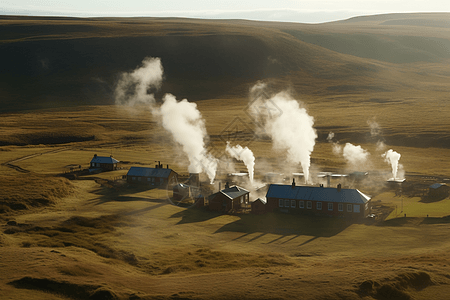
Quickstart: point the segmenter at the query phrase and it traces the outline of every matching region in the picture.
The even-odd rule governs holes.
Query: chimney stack
[[[341,186],[340,182],[337,186],[337,191],[340,192],[341,190]]]
[[[225,189],[229,189],[230,187],[228,180],[225,185]]]
[[[167,169],[169,169],[169,165],[167,163]]]
[[[97,154],[94,154],[94,157],[97,157]]]
[[[292,184],[292,188],[295,188],[296,184],[295,183],[295,178],[293,178]]]

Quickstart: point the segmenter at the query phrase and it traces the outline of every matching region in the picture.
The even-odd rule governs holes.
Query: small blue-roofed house
[[[176,182],[178,174],[171,169],[167,168],[158,168],[136,167],[131,167],[126,176],[127,178],[127,182],[133,184],[139,184],[152,186],[157,187],[166,187],[171,182]]]
[[[339,184],[337,188],[326,187],[306,186],[285,185],[271,184],[266,195],[267,202],[266,207],[266,211],[279,211],[287,213],[317,215],[323,215],[339,217],[350,217],[363,218],[370,214],[370,202],[371,198],[356,189],[343,189]]]
[[[97,156],[97,154],[94,154],[94,156],[91,161],[89,169],[93,170],[97,169],[103,171],[109,171],[116,170],[118,163],[120,162],[111,156],[103,157],[105,156]]]

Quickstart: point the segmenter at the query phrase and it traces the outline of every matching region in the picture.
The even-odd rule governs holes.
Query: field
[[[429,199],[428,186],[437,182],[450,182],[450,107],[448,103],[450,68],[448,15],[417,14],[364,17],[329,24],[307,25],[302,24],[176,19],[85,19],[0,17],[0,53],[10,58],[0,72],[1,107],[0,138],[0,299],[446,299],[450,291],[450,198]],[[371,195],[376,218],[361,221],[271,213],[262,215],[242,214],[220,214],[197,208],[186,208],[170,204],[171,190],[105,185],[123,176],[131,166],[154,166],[157,161],[167,164],[181,175],[187,175],[189,163],[181,148],[161,125],[161,120],[145,105],[133,107],[114,105],[113,86],[120,73],[134,69],[146,56],[161,57],[165,80],[160,91],[156,93],[157,102],[166,91],[195,102],[204,119],[209,137],[207,148],[216,158],[225,156],[226,139],[250,147],[256,156],[255,179],[262,180],[266,172],[301,172],[300,166],[288,166],[285,152],[272,149],[272,140],[259,134],[257,125],[248,112],[250,106],[249,89],[259,81],[265,81],[273,93],[288,89],[314,119],[317,138],[311,157],[311,173],[369,171],[368,177],[361,181],[343,180],[342,184]],[[335,155],[327,138],[331,130],[335,135],[334,142],[359,144],[371,154],[363,165],[349,165],[341,155]],[[114,157],[122,162],[116,171],[74,176],[73,169],[87,169],[94,154]],[[381,156],[388,148],[399,152],[406,180],[402,187],[386,184],[392,170]],[[228,172],[246,170],[242,162],[228,160],[219,166],[213,191],[226,181]],[[376,134],[370,132],[374,123],[378,125]],[[387,147],[379,150],[381,140]],[[333,186],[342,181],[332,179]]]

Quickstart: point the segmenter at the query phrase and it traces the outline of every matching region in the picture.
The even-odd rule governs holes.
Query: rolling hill
[[[343,21],[315,25],[235,20],[215,20],[140,18],[98,18],[88,19],[66,18],[12,17],[4,16],[0,18],[0,54],[3,60],[0,72],[1,111],[12,111],[50,107],[113,103],[114,86],[119,75],[138,66],[145,56],[161,57],[166,77],[161,93],[171,92],[181,98],[188,97],[191,101],[247,95],[248,86],[259,80],[275,78],[280,86],[292,85],[302,94],[325,96],[364,92],[393,92],[406,88],[447,92],[450,52],[450,14],[396,14],[354,18]]]

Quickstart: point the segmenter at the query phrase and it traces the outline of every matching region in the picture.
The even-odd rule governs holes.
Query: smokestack
[[[97,157],[97,154],[94,154],[94,158]]]
[[[293,178],[292,185],[293,190],[294,189],[296,185],[295,182],[295,178]]]
[[[230,188],[228,180],[225,185],[225,189],[229,189]]]
[[[167,163],[167,169],[169,169],[169,165]]]
[[[341,190],[341,186],[340,182],[337,186],[337,191],[340,192]]]

